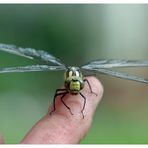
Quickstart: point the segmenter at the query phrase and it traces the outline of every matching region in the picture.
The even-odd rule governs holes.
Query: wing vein
[[[90,62],[82,66],[82,68],[87,69],[92,68],[90,69],[95,68],[100,68],[104,69],[109,68],[115,68],[122,67],[120,68],[125,67],[148,67],[148,60],[113,60],[109,59],[111,60],[98,60]]]
[[[141,77],[134,75],[121,72],[114,71],[110,69],[94,69],[92,70],[97,71],[103,74],[104,74],[116,77],[120,78],[125,79],[131,80],[144,83],[148,84],[148,80],[142,77]]]
[[[18,47],[14,45],[2,44],[0,44],[0,50],[3,51],[13,54],[25,57],[31,59],[37,58],[43,61],[48,63],[50,62],[55,64],[64,66],[60,60],[60,59],[57,58],[50,54],[46,51],[42,50],[37,50],[30,48],[26,48]]]
[[[65,67],[61,66],[55,66],[41,65],[33,65],[29,66],[25,66],[19,67],[14,67],[0,68],[0,73],[6,73],[21,72],[26,72],[41,71],[54,71],[65,70]]]

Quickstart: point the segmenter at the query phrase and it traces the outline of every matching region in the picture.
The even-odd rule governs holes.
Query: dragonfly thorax
[[[69,93],[73,94],[75,94],[73,95],[78,94],[78,92],[84,88],[84,82],[82,74],[79,67],[68,67],[65,73],[65,87]]]

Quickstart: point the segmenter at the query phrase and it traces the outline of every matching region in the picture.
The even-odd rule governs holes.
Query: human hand
[[[71,109],[74,115],[71,115],[67,109],[62,103],[59,95],[56,99],[56,111],[51,114],[53,115],[49,115],[50,111],[53,109],[53,105],[49,107],[49,112],[40,120],[36,123],[23,139],[20,143],[23,144],[75,144],[80,142],[84,137],[87,133],[91,125],[91,124],[95,110],[102,97],[103,92],[103,88],[101,84],[96,78],[92,77],[87,77],[88,81],[89,81],[93,91],[98,95],[96,96],[95,94],[91,93],[89,88],[87,84],[85,86],[83,90],[81,91],[86,98],[86,105],[84,111],[84,120],[82,117],[81,111],[83,104],[83,100],[80,95],[72,95],[68,94],[64,99],[66,103]],[[4,143],[1,137],[0,138],[0,143]]]

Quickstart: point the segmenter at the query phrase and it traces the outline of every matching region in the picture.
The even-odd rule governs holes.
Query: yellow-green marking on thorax
[[[72,90],[79,91],[80,89],[80,82],[78,81],[71,81],[70,84],[70,90]]]

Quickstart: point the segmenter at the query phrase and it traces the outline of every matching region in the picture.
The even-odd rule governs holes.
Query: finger
[[[4,144],[4,140],[2,135],[0,133],[0,144]]]
[[[92,89],[97,95],[90,93],[90,89],[86,83],[84,89],[80,92],[85,96],[86,100],[86,104],[84,110],[84,114],[85,116],[83,120],[81,111],[83,107],[84,103],[84,99],[79,95],[74,95],[68,94],[64,97],[64,101],[66,105],[70,107],[71,111],[74,115],[71,115],[69,111],[64,105],[61,101],[61,100],[60,96],[57,96],[56,101],[56,108],[55,113],[54,111],[52,115],[49,115],[49,112],[53,109],[52,105],[49,109],[49,110],[48,114],[35,124],[25,137],[21,142],[21,143],[32,144],[59,144],[57,143],[64,144],[72,144],[79,143],[80,141],[86,134],[91,125],[93,115],[97,106],[97,105],[101,99],[103,92],[103,88],[101,84],[96,78],[92,77],[87,77]]]

